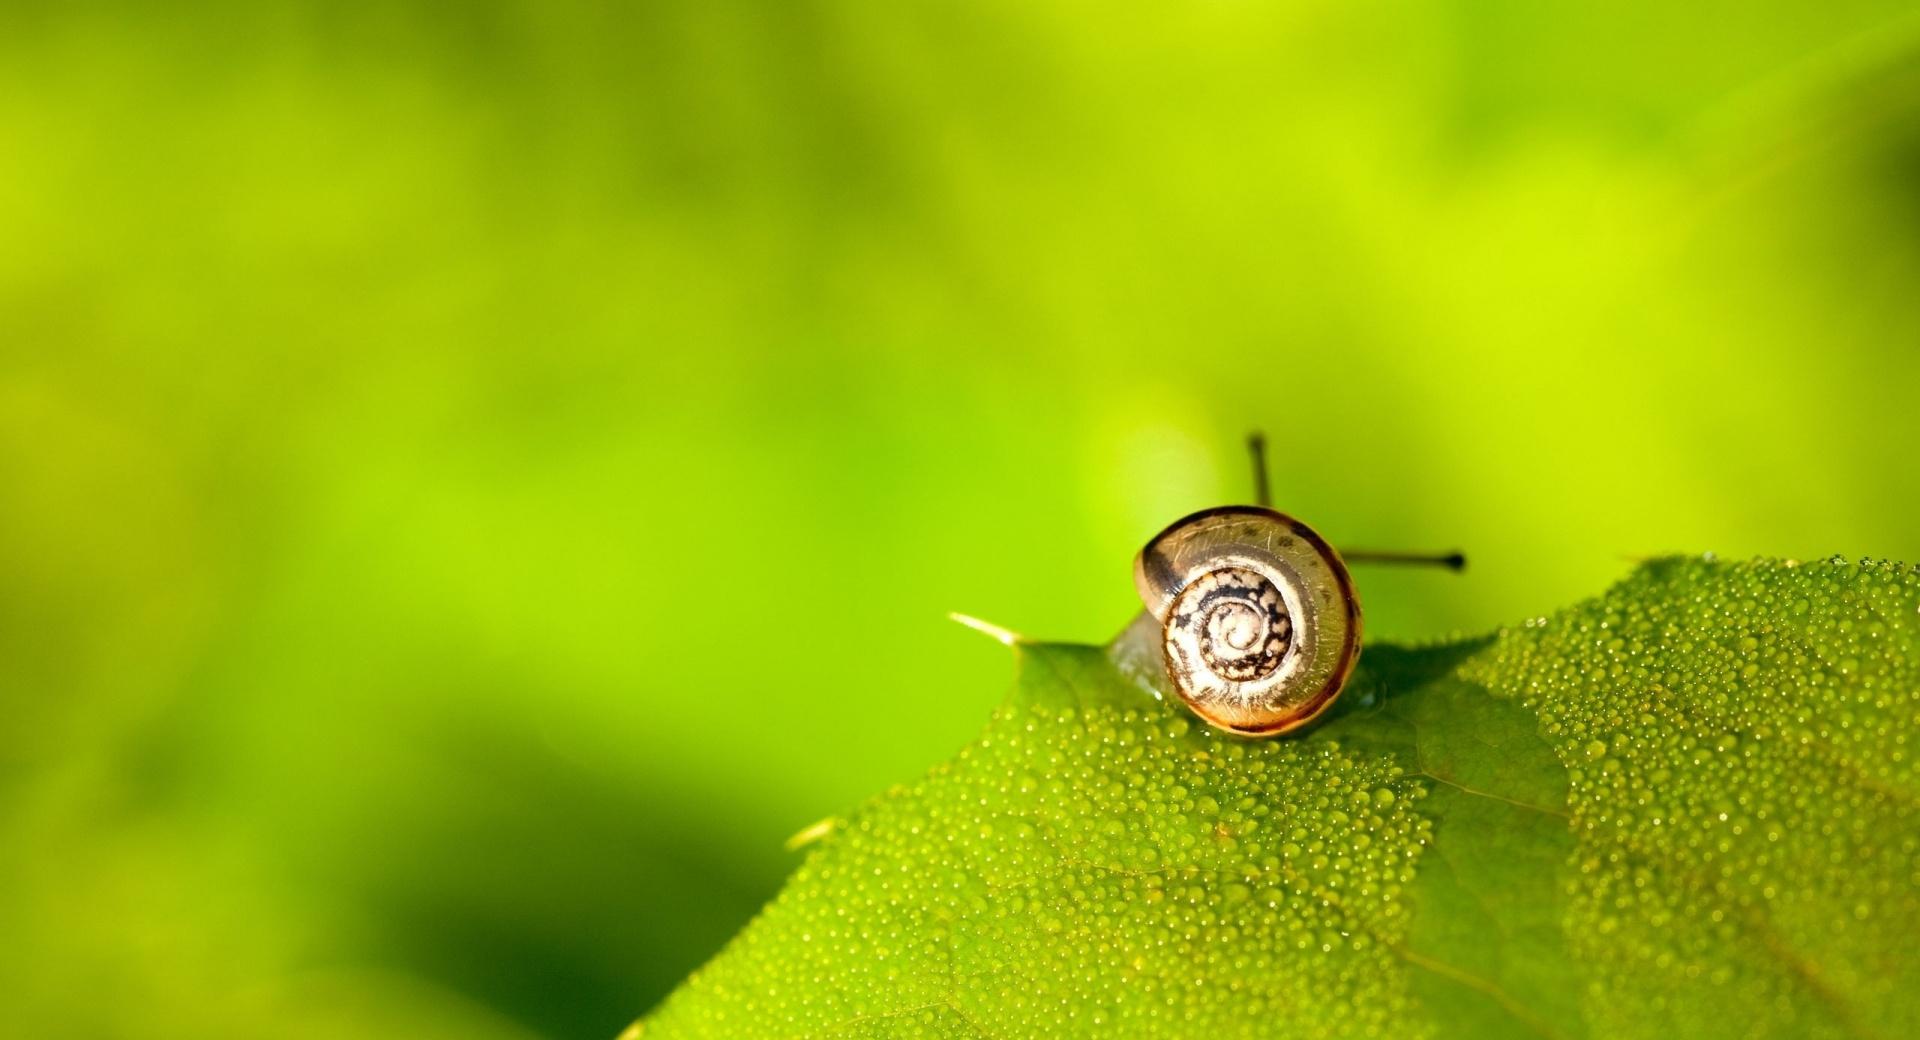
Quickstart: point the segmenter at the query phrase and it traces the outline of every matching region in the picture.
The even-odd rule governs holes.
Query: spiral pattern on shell
[[[1165,632],[1169,653],[1180,653],[1190,647],[1210,671],[1232,682],[1249,682],[1269,677],[1279,668],[1292,643],[1292,622],[1277,585],[1257,571],[1242,567],[1224,567],[1205,574],[1185,588],[1175,600]]]
[[[1350,579],[1336,552],[1312,529],[1288,516],[1261,507],[1226,507],[1183,518],[1149,542],[1136,562],[1135,577],[1149,614],[1159,622],[1165,674],[1175,692],[1210,725],[1244,735],[1269,736],[1302,726],[1324,710],[1343,688],[1358,657],[1360,612]]]

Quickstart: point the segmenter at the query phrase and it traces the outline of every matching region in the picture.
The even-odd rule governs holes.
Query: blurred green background
[[[1188,510],[1248,496],[1238,438],[1256,424],[1274,439],[1277,499],[1340,544],[1470,549],[1469,575],[1362,573],[1372,635],[1415,640],[1521,620],[1599,591],[1644,553],[1920,556],[1920,25],[1909,4],[1116,3],[541,2],[0,5],[0,1019],[19,1037],[610,1037],[716,949],[791,868],[782,838],[938,761],[973,734],[1007,683],[1006,652],[942,618],[959,609],[1040,637],[1103,640],[1134,610],[1130,555],[1159,526]]]

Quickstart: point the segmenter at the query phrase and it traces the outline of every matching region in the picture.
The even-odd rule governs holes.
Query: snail
[[[1149,617],[1160,627],[1159,646],[1166,679],[1184,702],[1209,725],[1243,736],[1270,737],[1302,727],[1327,710],[1347,684],[1360,655],[1362,620],[1359,599],[1345,562],[1421,563],[1462,569],[1462,554],[1349,553],[1345,558],[1307,524],[1270,508],[1262,438],[1256,434],[1249,438],[1259,505],[1216,507],[1181,518],[1151,539],[1136,558],[1133,576]]]

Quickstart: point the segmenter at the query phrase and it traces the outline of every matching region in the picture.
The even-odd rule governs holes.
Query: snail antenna
[[[1266,508],[1272,508],[1265,448],[1266,444],[1264,434],[1257,429],[1248,434],[1247,443],[1253,473],[1256,505]]]
[[[1443,553],[1425,553],[1357,550],[1341,553],[1345,561],[1355,563],[1392,564],[1441,567],[1456,572],[1464,571],[1467,562],[1465,555],[1459,551]],[[1264,508],[1272,508],[1266,452],[1266,443],[1263,431],[1253,430],[1248,435],[1246,442],[1253,474],[1256,504]]]
[[[1368,563],[1437,566],[1457,572],[1463,571],[1467,563],[1464,553],[1457,551],[1446,553],[1411,553],[1407,552],[1355,550],[1341,553],[1343,559],[1350,563]]]

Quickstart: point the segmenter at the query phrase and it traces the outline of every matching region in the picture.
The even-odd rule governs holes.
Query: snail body
[[[1329,706],[1348,680],[1359,656],[1361,613],[1352,580],[1339,554],[1309,526],[1267,507],[1233,506],[1202,511],[1179,520],[1149,541],[1135,561],[1135,582],[1149,614],[1160,624],[1166,675],[1183,701],[1207,723],[1244,736],[1273,736],[1307,724]]]

